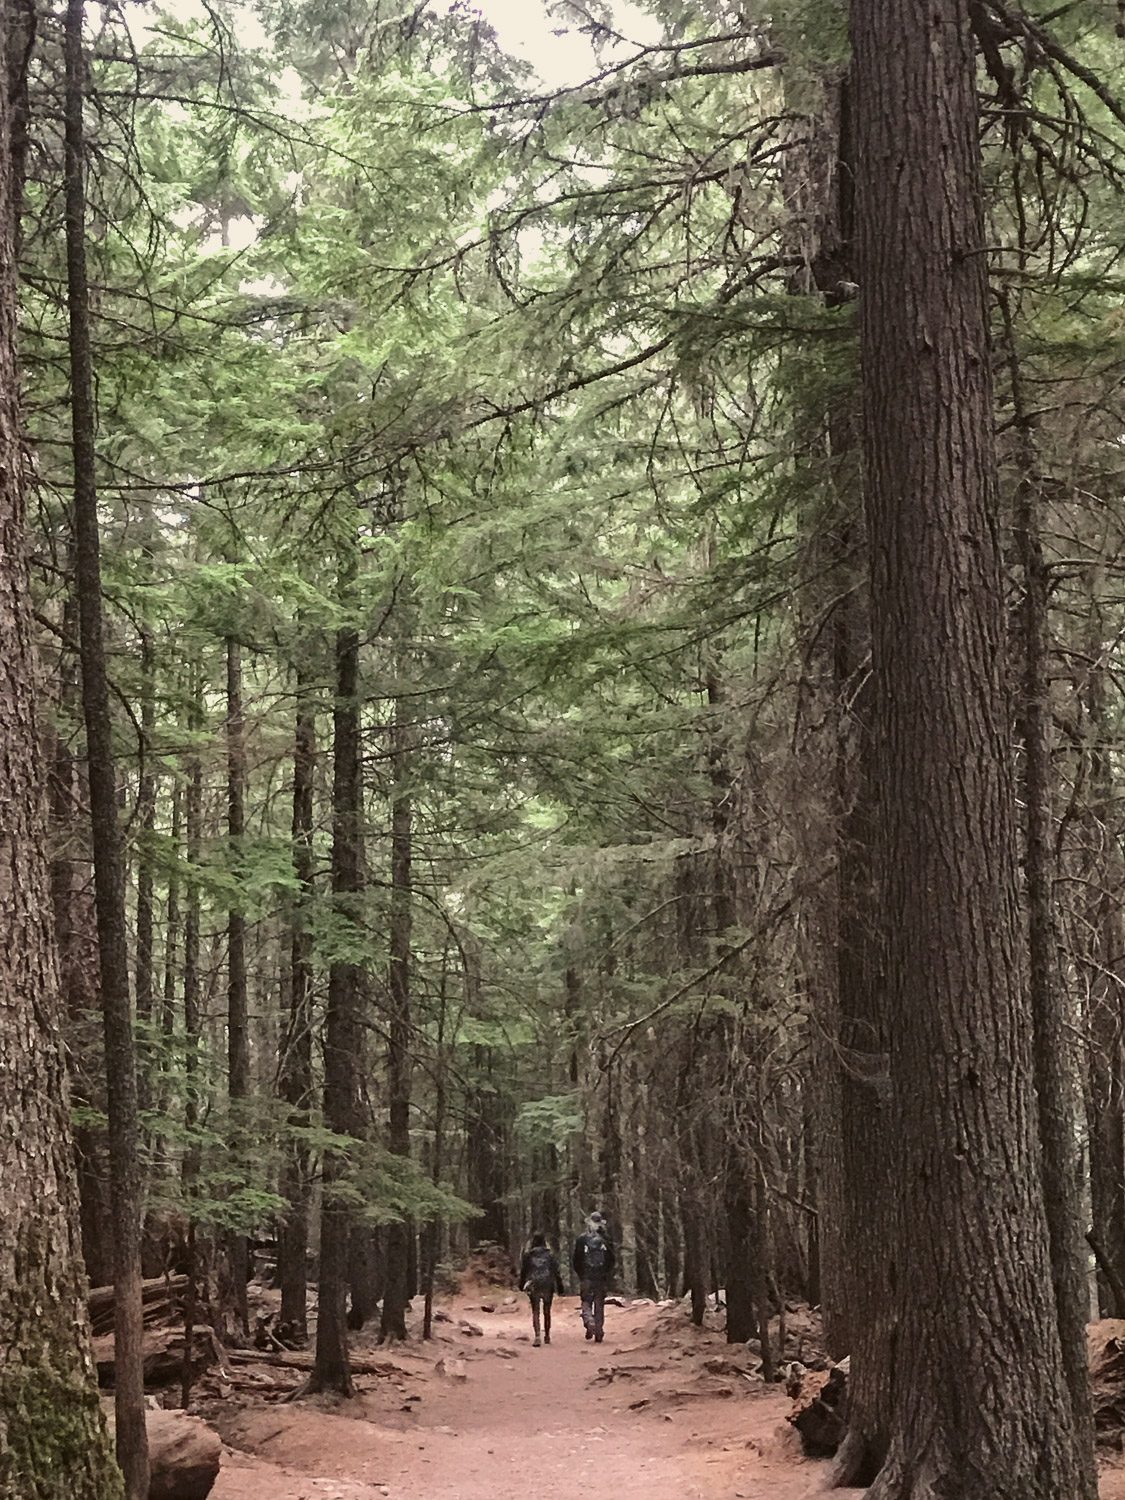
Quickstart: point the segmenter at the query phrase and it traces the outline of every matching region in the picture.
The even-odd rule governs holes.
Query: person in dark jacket
[[[586,1339],[601,1343],[604,1337],[604,1313],[606,1296],[615,1261],[614,1251],[605,1217],[596,1210],[588,1217],[586,1231],[576,1239],[572,1261],[573,1269],[580,1283],[582,1315]]]
[[[563,1288],[559,1263],[544,1234],[534,1233],[522,1258],[519,1279],[521,1288],[528,1294],[531,1306],[535,1347],[541,1347],[540,1315],[542,1310],[542,1344],[551,1345],[551,1320],[553,1297],[556,1291],[561,1295]]]

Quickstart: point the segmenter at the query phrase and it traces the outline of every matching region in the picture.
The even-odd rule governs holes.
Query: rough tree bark
[[[18,107],[33,31],[21,14],[0,27],[0,369],[0,786],[0,934],[0,1180],[4,1185],[5,1211],[0,1220],[0,1494],[4,1500],[43,1500],[63,1493],[71,1500],[114,1500],[122,1491],[97,1399],[77,1235],[78,1207],[69,1129],[67,1083],[59,1018],[60,1000],[49,888],[42,758],[35,710],[36,673],[25,549],[25,512],[18,402],[15,235],[19,211]]]
[[[804,636],[800,747],[793,803],[798,815],[797,835],[807,882],[801,901],[800,950],[814,1018],[805,1142],[809,1194],[816,1207],[813,1263],[828,1352],[839,1360],[870,1330],[879,1290],[849,1227],[848,1178],[858,1170],[861,1191],[874,1177],[858,1131],[845,1143],[845,1116],[862,1129],[864,1097],[847,1089],[843,1034],[863,1030],[871,995],[856,968],[864,946],[860,894],[862,843],[862,748],[853,707],[866,670],[866,580],[862,563],[861,487],[858,470],[858,403],[851,380],[844,389],[842,372],[832,385],[823,379],[801,409],[809,454],[811,507],[806,523],[806,583],[801,596]],[[793,290],[818,297],[827,308],[839,307],[854,282],[854,152],[848,72],[835,69],[821,77],[786,82],[802,118],[803,147],[792,158],[793,250],[802,259]]]
[[[1023,584],[1019,624],[1022,649],[1022,681],[1018,730],[1022,741],[1025,818],[1024,864],[1028,919],[1028,985],[1034,1028],[1034,1053],[1044,1193],[1059,1330],[1079,1452],[1087,1466],[1082,1478],[1084,1500],[1096,1500],[1098,1485],[1086,1337],[1089,1297],[1079,1139],[1081,1106],[1077,1084],[1078,1060],[1059,964],[1054,902],[1055,867],[1048,619],[1050,580],[1041,537],[1034,421],[1025,399],[1010,298],[1006,294],[1002,304],[1018,470],[1014,523]]]
[[[105,655],[94,440],[95,416],[86,249],[84,0],[68,0],[65,29],[65,213],[74,484],[73,503],[76,577],[99,952],[99,972],[105,1034],[111,1199],[113,1208],[115,1308],[115,1431],[117,1458],[124,1475],[128,1500],[146,1500],[149,1483],[142,1364],[143,1326],[141,1295],[139,1125],[136,1065],[125,918],[125,855],[117,808],[112,723]]]
[[[294,1128],[308,1127],[312,1100],[312,935],[309,925],[309,909],[313,894],[313,866],[314,789],[316,754],[316,721],[309,699],[309,684],[299,670],[296,689],[298,706],[296,718],[293,760],[292,818],[293,865],[300,892],[293,909],[290,949],[290,1010],[282,1057],[279,1092],[289,1111],[288,1124]],[[298,1137],[287,1141],[281,1191],[289,1206],[279,1227],[278,1262],[281,1297],[281,1321],[296,1329],[302,1338],[306,1335],[309,1162],[308,1148]]]
[[[359,634],[350,624],[336,632],[336,690],[333,720],[334,735],[332,892],[339,918],[348,928],[358,923],[362,876],[360,858],[362,792],[359,701]],[[339,1151],[326,1150],[323,1157],[318,1316],[315,1362],[307,1389],[311,1392],[332,1391],[347,1396],[355,1394],[348,1354],[346,1309],[351,1211],[336,1187],[344,1175],[345,1163]],[[324,1034],[324,1117],[326,1126],[340,1136],[348,1136],[353,1126],[357,1090],[356,1061],[359,1036],[358,1013],[362,974],[349,954],[334,957],[330,967]],[[342,568],[342,594],[349,599],[353,574],[350,563]]]
[[[1090,630],[1085,652],[1090,663],[1083,693],[1089,805],[1085,818],[1090,854],[1083,875],[1092,897],[1087,902],[1090,955],[1086,962],[1088,1001],[1087,1113],[1089,1137],[1092,1234],[1099,1247],[1099,1301],[1103,1315],[1125,1317],[1125,1304],[1118,1300],[1113,1282],[1125,1282],[1125,1034],[1122,973],[1125,960],[1125,919],[1122,905],[1125,877],[1117,830],[1116,798],[1106,741],[1104,646],[1107,628],[1097,596],[1098,580],[1091,579]]]
[[[974,48],[966,0],[852,0],[867,521],[871,576],[874,765],[879,792],[876,850],[890,1042],[898,1232],[890,1251],[896,1329],[893,1370],[894,1410],[887,1458],[869,1500],[1045,1500],[1084,1494],[1088,1462],[1075,1427],[1054,1301],[1035,1094],[1033,1017],[1024,989],[1004,645],[1003,582],[994,510],[996,481]]]

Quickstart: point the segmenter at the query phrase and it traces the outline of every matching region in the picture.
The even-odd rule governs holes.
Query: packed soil
[[[263,1364],[250,1372],[260,1386],[200,1391],[202,1413],[219,1428],[227,1448],[213,1500],[522,1500],[568,1500],[585,1491],[633,1500],[803,1500],[821,1491],[826,1465],[805,1459],[787,1417],[793,1406],[779,1386],[762,1384],[752,1353],[726,1344],[718,1330],[693,1328],[680,1309],[638,1304],[608,1309],[604,1344],[585,1342],[575,1298],[557,1299],[552,1346],[533,1349],[526,1300],[501,1293],[461,1297],[443,1307],[434,1342],[410,1341],[391,1350],[375,1350],[369,1340],[357,1339],[356,1355],[379,1371],[359,1377],[352,1401],[292,1397],[302,1373]],[[1115,1467],[1106,1472],[1102,1500],[1125,1500],[1125,1473]]]
[[[354,1400],[255,1398],[242,1390],[202,1405],[228,1446],[213,1500],[463,1500],[569,1500],[585,1490],[647,1500],[692,1500],[697,1497],[797,1500],[813,1492],[822,1467],[804,1460],[786,1417],[792,1404],[778,1386],[764,1386],[751,1353],[730,1347],[715,1331],[694,1329],[680,1310],[639,1305],[608,1309],[604,1344],[586,1342],[575,1298],[556,1299],[552,1346],[533,1349],[526,1300],[499,1293],[495,1298],[465,1297],[445,1306],[435,1341],[373,1351],[358,1340],[356,1353],[384,1364],[384,1373],[360,1377]]]

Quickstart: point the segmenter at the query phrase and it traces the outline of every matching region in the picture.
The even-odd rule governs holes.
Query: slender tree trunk
[[[244,1162],[248,1146],[245,1112],[251,1084],[245,920],[240,900],[236,899],[229,908],[227,936],[227,1007],[228,1091],[231,1107],[231,1124],[235,1157]],[[227,637],[226,650],[227,700],[226,730],[229,849],[237,878],[244,855],[246,779],[246,763],[241,646],[235,638]],[[246,1234],[235,1233],[228,1236],[227,1247],[235,1309],[244,1335],[249,1333],[247,1290],[249,1275],[249,1255]]]
[[[388,1062],[389,1150],[404,1159],[410,1156],[410,1125],[412,1057],[411,1015],[412,861],[412,818],[410,718],[406,699],[401,692],[396,695],[391,733],[392,795],[392,877],[388,987],[390,1008]],[[412,1232],[408,1221],[388,1225],[387,1267],[380,1334],[381,1340],[406,1338],[405,1311],[410,1294],[408,1275],[408,1237]]]
[[[448,942],[443,950],[439,989],[439,1004],[434,1062],[433,1143],[431,1158],[431,1181],[436,1188],[440,1183],[445,1166],[446,1095],[447,1088],[445,1051],[447,1018],[447,990],[449,949]],[[440,1241],[440,1222],[433,1218],[425,1227],[423,1340],[432,1339],[434,1289]]]
[[[359,854],[362,798],[359,699],[359,635],[348,625],[337,632],[334,739],[332,889],[338,917],[345,926],[357,928],[362,878]],[[331,1390],[348,1397],[355,1393],[348,1356],[346,1303],[351,1212],[337,1185],[344,1176],[346,1162],[339,1151],[328,1149],[323,1157],[318,1321],[314,1369],[307,1388],[312,1392]],[[359,1037],[359,998],[362,975],[350,958],[336,958],[331,963],[324,1031],[324,1114],[326,1127],[341,1136],[348,1137],[353,1127],[357,1091],[356,1060]],[[348,566],[343,574],[343,594],[349,599],[354,571]]]
[[[184,1035],[183,1120],[185,1141],[181,1177],[187,1222],[186,1239],[186,1268],[188,1291],[185,1300],[185,1338],[181,1382],[181,1405],[188,1407],[194,1373],[191,1357],[192,1336],[198,1309],[201,1254],[195,1207],[202,1156],[199,1134],[200,1114],[200,1050],[202,1021],[200,959],[201,937],[201,893],[197,875],[202,847],[203,825],[203,767],[198,747],[188,759],[186,793],[184,798],[185,852],[188,867],[184,943],[182,1006]],[[201,733],[204,717],[202,678],[198,675],[193,683],[189,727],[193,734]]]
[[[1076,1433],[1050,1277],[1050,1249],[1035,1098],[1034,1021],[1024,989],[1004,655],[1003,583],[994,512],[996,483],[974,44],[965,0],[852,0],[867,508],[875,701],[873,742],[879,800],[875,867],[879,872],[894,1111],[898,1234],[892,1248],[897,1329],[893,1375],[895,1402],[888,1457],[868,1499],[1047,1500],[1084,1495],[1088,1463]]]
[[[770,1255],[771,1240],[769,1222],[768,1197],[761,1166],[757,1165],[755,1171],[753,1222],[753,1279],[754,1301],[757,1313],[757,1329],[762,1358],[762,1377],[768,1383],[774,1379],[775,1365],[770,1334],[770,1282],[771,1278]]]
[[[5,55],[0,62],[0,442],[0,783],[6,792],[0,801],[0,980],[0,1171],[5,1207],[0,1226],[0,1494],[7,1500],[62,1494],[70,1500],[115,1500],[122,1492],[97,1400],[85,1308],[66,1074],[60,1022],[60,996],[46,859],[47,831],[41,769],[43,764],[35,710],[37,688],[26,552],[23,464],[18,405],[15,244],[20,194],[20,108],[33,21],[21,13],[4,28]]]
[[[104,1068],[101,1042],[94,1033],[101,1030],[97,969],[97,933],[90,878],[89,833],[85,794],[65,734],[76,718],[81,718],[79,669],[76,655],[67,647],[59,657],[58,722],[50,783],[51,897],[68,1052],[68,1073],[73,1103],[104,1112]],[[87,1274],[93,1285],[104,1285],[112,1280],[111,1213],[103,1131],[76,1124],[74,1134],[79,1193],[82,1250]],[[68,642],[77,639],[76,599],[69,589],[64,606],[63,630]]]
[[[162,988],[161,1032],[166,1045],[174,1030],[176,1006],[175,998],[179,977],[179,947],[181,934],[180,880],[175,862],[168,876],[166,896]],[[181,857],[181,840],[183,832],[183,791],[178,781],[173,790],[170,835],[173,857],[177,863]],[[162,1099],[162,1107],[167,1107],[167,1101]]]
[[[847,1266],[851,1368],[848,1399],[849,1432],[834,1465],[832,1484],[842,1487],[870,1483],[887,1457],[893,1412],[893,1292],[888,1245],[894,1232],[895,1165],[890,1143],[894,1128],[889,1071],[889,1018],[883,976],[875,946],[877,915],[872,871],[876,784],[872,767],[872,696],[864,665],[868,632],[865,612],[855,595],[841,610],[835,634],[836,680],[841,693],[852,693],[852,709],[841,729],[838,774],[841,807],[837,862],[838,919],[835,990],[839,998],[837,1062],[841,1072],[840,1102],[844,1216],[841,1236],[848,1253]]]
[[[155,834],[158,785],[153,750],[155,727],[155,650],[151,630],[146,624],[141,630],[141,709],[142,763],[138,789],[136,810],[140,836],[140,845],[137,861],[137,892],[135,978],[137,1016],[147,1025],[152,1025],[154,1009],[154,886],[153,839]]]
[[[118,819],[111,712],[105,658],[94,442],[95,420],[86,255],[84,105],[85,91],[84,0],[68,0],[65,34],[66,92],[65,125],[66,239],[74,477],[74,534],[81,656],[105,1046],[115,1253],[115,1398],[117,1458],[125,1477],[127,1500],[147,1500],[148,1460],[142,1365],[143,1328],[141,1291],[139,1127],[136,1065],[126,937],[124,843]]]
[[[874,1269],[854,1238],[848,1202],[850,1176],[861,1195],[876,1177],[861,1141],[865,1123],[841,1062],[845,1033],[866,1027],[873,997],[856,965],[866,943],[861,888],[864,872],[863,746],[850,708],[864,677],[866,648],[866,577],[859,561],[861,492],[858,470],[858,403],[851,381],[843,389],[824,379],[804,413],[813,458],[810,491],[816,498],[808,520],[808,583],[801,600],[807,616],[802,741],[795,806],[804,809],[811,791],[820,804],[800,818],[798,832],[808,887],[802,898],[801,949],[816,1023],[810,1057],[807,1151],[808,1189],[817,1209],[809,1246],[829,1353],[840,1359],[870,1332],[878,1293],[868,1274]],[[818,80],[805,148],[794,160],[794,219],[802,235],[795,246],[806,259],[801,291],[818,294],[826,307],[840,306],[843,288],[854,282],[854,147],[850,81],[845,69]],[[868,1246],[879,1243],[880,1226],[868,1222],[864,1230]],[[849,1147],[845,1142],[845,1117],[857,1128]],[[873,1036],[863,1038],[864,1050],[873,1050]]]
[[[288,1122],[293,1130],[308,1128],[312,1098],[312,933],[309,924],[314,893],[313,866],[314,788],[316,753],[316,716],[309,703],[309,684],[298,672],[297,709],[293,761],[292,828],[294,873],[300,890],[293,912],[290,952],[290,1012],[281,1065],[281,1097],[289,1109]],[[296,1329],[302,1339],[306,1336],[307,1264],[309,1193],[309,1155],[307,1146],[298,1136],[287,1140],[281,1192],[289,1204],[279,1229],[279,1276],[281,1291],[281,1321]]]
[[[1025,400],[1010,303],[1005,296],[1003,308],[1019,469],[1016,497],[1015,531],[1023,577],[1021,620],[1023,674],[1019,731],[1023,746],[1025,820],[1025,876],[1028,911],[1028,985],[1034,1024],[1035,1078],[1043,1159],[1043,1183],[1059,1331],[1079,1454],[1086,1462],[1082,1493],[1089,1500],[1096,1500],[1098,1484],[1085,1329],[1090,1306],[1080,1157],[1076,1144],[1080,1137],[1079,1065],[1059,967],[1053,893],[1055,877],[1053,827],[1048,616],[1050,582],[1040,532],[1034,430]]]
[[[1087,1114],[1089,1138],[1092,1235],[1100,1249],[1098,1287],[1102,1314],[1125,1317],[1125,1304],[1116,1297],[1115,1284],[1125,1283],[1125,983],[1125,920],[1122,903],[1125,892],[1125,865],[1120,854],[1116,800],[1106,740],[1104,669],[1105,628],[1093,589],[1090,602],[1091,628],[1086,653],[1091,663],[1084,698],[1090,808],[1086,818],[1088,843],[1092,851],[1083,875],[1094,895],[1088,904],[1089,957],[1086,963],[1088,994]]]

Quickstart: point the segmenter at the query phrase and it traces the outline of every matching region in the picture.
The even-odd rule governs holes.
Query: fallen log
[[[184,1360],[184,1336],[182,1328],[145,1329],[143,1345],[144,1382],[147,1387],[162,1387],[180,1382]],[[93,1349],[99,1384],[104,1389],[112,1388],[115,1380],[115,1336],[111,1333],[93,1339]],[[213,1336],[209,1330],[195,1330],[192,1341],[192,1362],[193,1378],[217,1360]]]
[[[180,1315],[180,1299],[187,1287],[188,1279],[185,1274],[148,1279],[141,1284],[145,1326],[164,1321],[171,1321]],[[113,1332],[115,1305],[114,1286],[93,1287],[87,1294],[87,1307],[93,1335],[100,1335]]]
[[[273,1367],[308,1372],[314,1368],[315,1357],[311,1352],[293,1351],[237,1349],[232,1348],[225,1351],[226,1358],[230,1365],[247,1364],[261,1364]],[[415,1373],[388,1360],[352,1355],[349,1361],[352,1374],[399,1378],[411,1376]]]
[[[145,1415],[149,1450],[150,1476],[148,1500],[206,1500],[218,1478],[221,1462],[222,1445],[218,1434],[199,1418],[179,1410],[148,1409]],[[112,1403],[104,1403],[111,1432],[113,1428]]]

